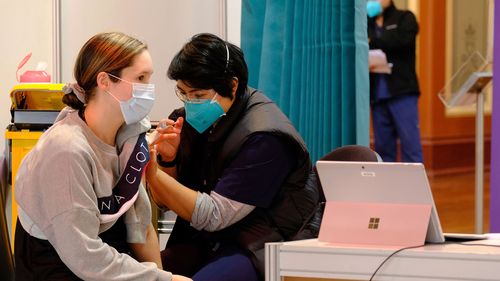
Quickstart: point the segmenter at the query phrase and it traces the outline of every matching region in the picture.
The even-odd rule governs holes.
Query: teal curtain
[[[312,160],[315,161],[333,149],[343,145],[352,144],[369,145],[369,96],[368,51],[365,0],[242,0],[241,44],[249,69],[249,85],[261,90],[275,102],[289,118],[301,134],[309,148]]]

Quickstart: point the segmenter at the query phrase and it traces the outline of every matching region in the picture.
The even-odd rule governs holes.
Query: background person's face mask
[[[382,8],[380,1],[368,0],[366,5],[367,13],[368,17],[372,18],[381,14],[383,9]]]
[[[134,83],[124,80],[111,74],[108,74],[124,82],[128,83],[132,85],[132,97],[126,101],[121,101],[116,98],[111,92],[107,92],[119,102],[121,110],[124,120],[126,124],[131,124],[139,122],[149,114],[154,104],[155,96],[155,88],[154,84],[150,84]]]
[[[222,116],[226,113],[216,99],[217,93],[212,99],[200,100],[195,102],[191,101],[185,101],[186,119],[187,122],[200,133],[202,133],[207,130],[210,126]]]

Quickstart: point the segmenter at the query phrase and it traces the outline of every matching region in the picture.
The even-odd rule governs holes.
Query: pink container
[[[51,81],[51,75],[46,72],[47,71],[41,70],[29,70],[25,71],[18,79],[18,73],[20,69],[21,68],[22,68],[31,57],[32,53],[30,51],[23,59],[18,66],[16,72],[16,77],[19,82],[24,83],[50,83]]]
[[[23,83],[28,82],[49,83],[51,82],[51,75],[44,71],[30,70],[26,70],[20,77],[20,78],[19,82]]]

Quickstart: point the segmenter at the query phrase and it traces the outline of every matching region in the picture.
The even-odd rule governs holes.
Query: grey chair
[[[381,157],[374,151],[368,147],[359,145],[347,145],[335,149],[322,157],[320,160],[327,161],[346,161],[369,162],[382,162]],[[322,186],[320,181],[318,178],[318,185],[320,192],[320,202],[325,202],[325,198]],[[314,165],[313,170],[317,177],[317,171]]]
[[[10,243],[8,227],[5,212],[5,205],[3,200],[0,200],[0,272],[1,280],[10,281],[14,280],[14,264],[11,246]],[[1,191],[3,194],[3,190],[0,190]]]
[[[300,240],[304,239],[317,238],[324,210],[326,200],[320,180],[318,177],[317,170],[314,165],[309,177],[307,185],[314,185],[318,188],[319,194],[319,198],[318,205],[314,212],[310,215],[297,233],[291,240]],[[322,157],[320,160],[327,161],[347,161],[370,162],[382,162],[381,157],[374,151],[367,147],[359,145],[347,145],[335,149]]]

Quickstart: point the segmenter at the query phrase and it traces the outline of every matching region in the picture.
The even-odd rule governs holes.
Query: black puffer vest
[[[278,108],[274,103],[261,93],[248,87],[246,92],[241,96],[237,97],[230,110],[220,119],[215,127],[202,134],[198,134],[186,121],[183,127],[179,152],[178,178],[181,183],[193,189],[203,192],[210,193],[216,185],[224,170],[238,153],[247,139],[255,133],[268,133],[279,137],[292,148],[297,156],[294,168],[284,182],[280,190],[273,200],[270,209],[258,208],[237,223],[223,230],[215,232],[198,231],[189,226],[188,222],[178,218],[167,246],[191,241],[213,243],[235,243],[253,254],[254,265],[263,273],[264,267],[264,243],[270,242],[290,240],[314,211],[318,203],[318,190],[315,185],[307,184],[310,180],[311,164],[308,151],[302,139],[289,120]],[[171,114],[170,118],[174,120],[181,116],[185,116],[184,109],[178,109]]]

